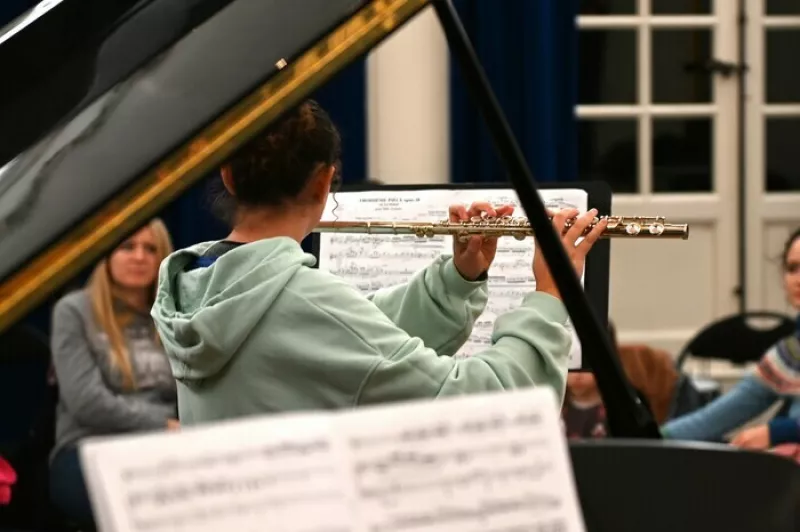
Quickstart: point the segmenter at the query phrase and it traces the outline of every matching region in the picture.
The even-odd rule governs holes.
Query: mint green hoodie
[[[487,282],[468,282],[461,277],[449,256],[440,257],[405,284],[364,296],[354,286],[327,272],[312,268],[316,259],[290,238],[278,237],[243,245],[227,251],[209,265],[189,268],[216,243],[208,241],[174,253],[161,264],[158,291],[152,314],[177,381],[180,421],[184,425],[264,413],[354,407],[360,405],[542,385],[551,387],[563,399],[571,337],[565,325],[569,317],[561,301],[545,293],[528,293],[520,307],[497,318],[490,348],[469,358],[457,359],[452,356],[469,337],[474,323],[484,309],[488,298]]]

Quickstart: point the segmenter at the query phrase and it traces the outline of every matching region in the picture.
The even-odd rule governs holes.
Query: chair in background
[[[784,314],[768,311],[752,311],[729,316],[713,322],[706,326],[693,337],[679,353],[676,363],[677,369],[682,372],[685,362],[690,358],[727,361],[737,365],[757,362],[771,346],[794,332],[796,328],[795,321]],[[692,384],[696,390],[705,396],[704,401],[710,401],[720,394],[719,385],[709,379],[691,378]]]
[[[680,376],[674,365],[673,356],[667,351],[643,344],[619,344],[617,348],[619,359],[627,377],[632,386],[647,403],[657,423],[661,424],[666,421]]]
[[[718,393],[718,387],[716,393],[711,393],[707,390],[697,386],[691,377],[681,372],[675,387],[674,394],[671,400],[665,421],[667,421],[678,418],[700,409],[710,402]]]
[[[683,348],[677,359],[677,367],[679,371],[689,357],[695,358],[724,360],[737,364],[744,364],[758,361],[768,349],[780,340],[792,334],[795,330],[795,320],[783,314],[767,311],[752,311],[725,317],[706,326]],[[762,322],[771,322],[771,326],[753,326],[755,321]]]

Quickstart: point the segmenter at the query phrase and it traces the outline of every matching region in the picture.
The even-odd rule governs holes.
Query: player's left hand
[[[464,279],[471,281],[477,280],[483,273],[487,272],[496,255],[497,247],[497,237],[471,236],[467,241],[462,242],[454,236],[453,249],[453,255],[454,265]],[[469,221],[472,217],[477,216],[499,217],[510,216],[514,210],[512,205],[494,206],[487,202],[474,202],[469,208],[462,205],[451,205],[449,209],[449,221],[454,222]]]

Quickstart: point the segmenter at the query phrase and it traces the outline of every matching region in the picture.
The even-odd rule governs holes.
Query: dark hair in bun
[[[288,111],[231,156],[226,163],[232,174],[234,197],[224,192],[224,187],[218,187],[214,211],[229,222],[238,207],[255,207],[280,206],[297,197],[320,166],[332,166],[336,168],[335,183],[340,178],[341,136],[327,113],[314,100],[308,100]]]

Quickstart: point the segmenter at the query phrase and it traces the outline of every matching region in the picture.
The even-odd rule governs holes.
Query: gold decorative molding
[[[20,271],[0,285],[0,333],[25,315],[71,278],[106,254],[120,238],[144,223],[199,179],[221,163],[236,149],[287,109],[297,104],[352,61],[370,50],[426,6],[430,0],[375,0],[340,25],[294,61],[285,63],[277,74],[161,162],[155,169],[142,176],[100,209],[39,255]]]

